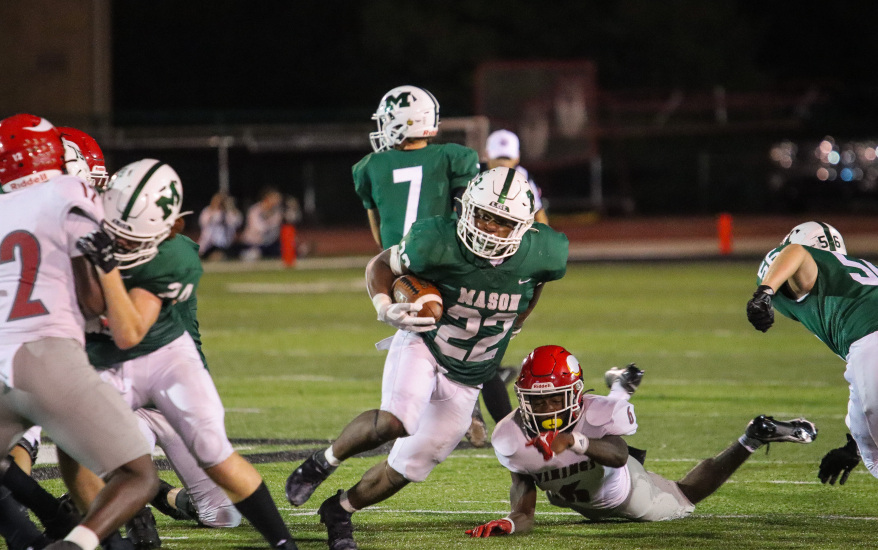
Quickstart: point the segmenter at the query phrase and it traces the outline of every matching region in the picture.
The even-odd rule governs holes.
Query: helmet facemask
[[[515,390],[519,401],[521,416],[527,430],[535,435],[547,431],[566,431],[572,428],[580,414],[582,405],[581,401],[584,385],[581,379],[573,384],[559,389],[550,382],[538,383],[529,388],[523,388],[516,386]],[[535,412],[531,400],[537,397],[548,397],[563,396],[563,405],[555,411],[539,413]]]
[[[438,133],[439,117],[439,105],[434,96],[427,90],[413,86],[400,86],[385,94],[372,118],[377,124],[377,131],[369,134],[371,144],[374,151],[379,152],[389,150],[401,144],[407,138],[426,138],[434,136]]]
[[[524,235],[532,226],[534,219],[534,198],[529,184],[520,173],[513,169],[505,168],[495,168],[473,180],[461,198],[462,210],[457,227],[458,236],[464,244],[473,254],[488,259],[500,259],[508,257],[516,253]],[[485,219],[490,217],[512,228],[509,234],[504,237],[478,228],[477,219]]]

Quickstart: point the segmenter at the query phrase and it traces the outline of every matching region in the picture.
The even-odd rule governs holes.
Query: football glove
[[[417,317],[415,314],[423,307],[419,304],[411,303],[392,303],[387,295],[377,295],[373,300],[378,315],[377,319],[390,325],[398,329],[414,332],[427,332],[436,329],[435,320],[430,317]]]
[[[525,446],[533,446],[542,454],[545,461],[548,461],[556,455],[552,449],[552,443],[557,433],[556,431],[548,431],[546,432],[542,432],[527,442]]]
[[[839,485],[844,485],[846,482],[850,473],[860,463],[860,454],[856,443],[850,434],[846,434],[847,442],[844,446],[829,451],[822,459],[819,468],[818,476],[820,480],[824,484],[828,482],[833,486],[838,479]]]
[[[119,262],[115,256],[116,248],[116,244],[114,239],[102,229],[99,229],[87,234],[77,240],[76,247],[94,266],[100,268],[104,273],[108,273],[118,266]]]
[[[753,295],[753,297],[747,304],[747,317],[750,323],[758,330],[765,332],[774,324],[774,311],[772,305],[772,297],[774,293],[773,289],[766,285],[759,285]]]
[[[514,531],[514,525],[512,521],[507,518],[496,520],[494,520],[466,531],[465,533],[475,538],[486,538],[495,535],[503,535],[512,534]]]

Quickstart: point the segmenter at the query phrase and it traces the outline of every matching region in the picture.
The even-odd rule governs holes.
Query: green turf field
[[[761,412],[783,418],[805,416],[817,424],[821,436],[811,445],[778,444],[756,453],[717,493],[700,504],[691,518],[658,524],[590,523],[539,498],[535,530],[528,535],[471,540],[463,530],[508,513],[508,474],[496,461],[490,449],[457,450],[425,483],[409,486],[392,499],[355,515],[356,537],[362,549],[513,548],[657,548],[873,548],[878,506],[878,483],[860,465],[844,487],[822,486],[816,478],[818,460],[830,449],[844,443],[847,392],[842,361],[795,323],[782,317],[766,335],[755,331],[746,320],[745,305],[755,286],[756,263],[573,265],[564,280],[548,285],[539,306],[509,349],[504,364],[518,363],[534,346],[563,344],[582,361],[587,386],[604,393],[603,374],[607,368],[634,361],[647,372],[634,399],[640,430],[628,443],[648,450],[646,468],[677,480],[699,460],[719,452],[739,436],[750,419]],[[331,440],[356,413],[378,406],[384,352],[376,351],[373,344],[393,331],[377,321],[363,286],[363,270],[206,273],[198,296],[206,356],[227,410],[228,433],[233,438]],[[298,510],[284,498],[283,483],[296,462],[258,465],[302,549],[325,548],[325,532],[315,513],[321,501],[339,488],[351,486],[378,458],[351,458]],[[164,548],[192,550],[266,547],[249,525],[232,530],[201,529],[157,515]],[[308,442],[271,450],[317,448]],[[244,454],[266,450],[264,445],[241,449]],[[176,482],[173,473],[164,471],[161,476]],[[59,481],[48,484],[60,493]]]

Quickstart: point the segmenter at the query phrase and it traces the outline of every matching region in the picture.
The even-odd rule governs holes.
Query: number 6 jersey
[[[98,228],[103,216],[103,209],[93,189],[80,179],[70,176],[58,176],[48,181],[10,194],[0,194],[0,302],[0,344],[17,344],[34,341],[46,337],[71,338],[83,342],[85,321],[77,302],[71,258],[81,256],[75,247],[78,238]]]
[[[797,301],[788,298],[781,288],[773,298],[772,303],[776,310],[788,317],[799,322],[815,335],[843,360],[848,354],[851,344],[861,338],[878,330],[878,268],[867,261],[847,256],[837,252],[831,252],[804,246],[805,250],[811,255],[818,267],[818,275],[815,285],[810,294]],[[787,245],[783,245],[769,252],[760,267],[758,274],[758,285],[775,258]]]
[[[517,252],[495,267],[489,260],[473,255],[457,237],[455,220],[439,217],[417,221],[399,245],[399,261],[415,274],[436,284],[442,295],[444,312],[436,330],[421,335],[437,362],[448,371],[447,376],[454,381],[471,386],[483,383],[493,375],[508,346],[513,325],[518,316],[528,308],[538,284],[559,279],[565,274],[568,254],[568,241],[566,236],[542,224],[536,224],[524,236]]]

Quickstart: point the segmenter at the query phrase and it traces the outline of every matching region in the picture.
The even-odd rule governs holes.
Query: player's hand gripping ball
[[[423,318],[428,317],[438,322],[444,312],[440,291],[433,283],[411,275],[402,275],[395,280],[391,288],[393,303],[416,303],[422,307],[416,316]]]

